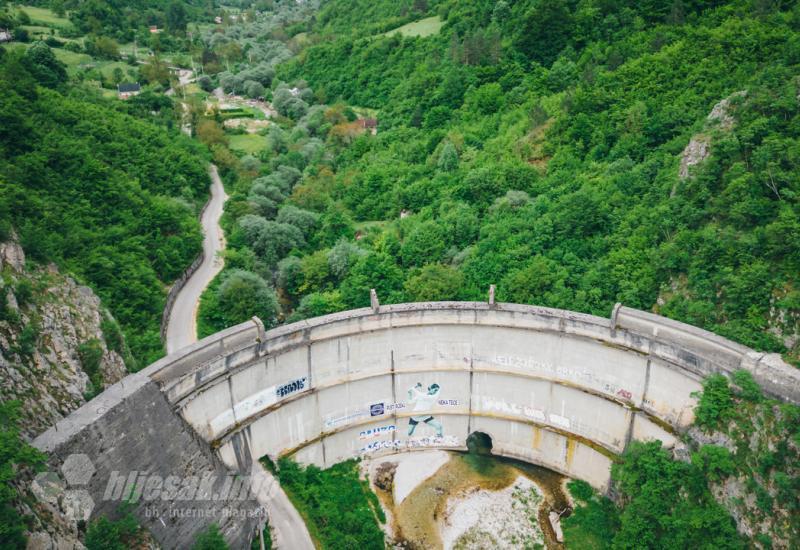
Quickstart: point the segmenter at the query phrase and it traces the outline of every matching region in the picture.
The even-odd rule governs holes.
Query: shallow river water
[[[389,535],[396,545],[407,548],[444,548],[467,548],[484,547],[492,540],[491,547],[550,548],[561,549],[548,518],[551,509],[560,512],[570,506],[564,487],[566,477],[547,469],[519,461],[484,454],[448,452],[449,458],[435,473],[417,485],[401,502],[397,503],[391,491],[373,486],[389,518]],[[474,513],[465,513],[472,504],[484,507]],[[463,536],[454,536],[459,530],[464,531]]]

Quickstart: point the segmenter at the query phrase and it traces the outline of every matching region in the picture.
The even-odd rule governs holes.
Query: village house
[[[133,96],[138,95],[141,91],[140,83],[136,83],[120,83],[118,86],[118,97],[123,100],[127,99]]]
[[[361,119],[358,119],[358,123],[360,127],[374,135],[377,133],[377,127],[378,123],[377,119],[371,118],[365,118]]]

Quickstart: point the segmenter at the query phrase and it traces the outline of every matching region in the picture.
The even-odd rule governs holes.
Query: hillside
[[[794,3],[778,5],[743,1],[683,3],[482,1],[360,3],[333,0],[322,4],[318,15],[284,28],[293,57],[279,63],[266,94],[277,114],[269,127],[249,137],[251,152],[225,157],[231,192],[225,222],[229,243],[225,270],[205,296],[200,315],[204,335],[258,314],[268,325],[369,305],[369,288],[376,288],[382,304],[422,300],[485,300],[489,284],[497,284],[498,300],[551,306],[608,316],[616,301],[696,325],[798,364],[800,233],[797,177],[800,8]],[[631,448],[614,472],[614,502],[585,493],[577,500],[596,503],[570,521],[568,547],[622,548],[729,547],[789,548],[796,545],[797,409],[764,400],[742,379],[730,390],[708,382],[707,407],[725,419],[709,423],[701,404],[698,425],[674,454],[654,443]],[[242,75],[239,83],[222,73],[217,81],[227,93],[242,93],[250,66],[244,59],[228,72]],[[424,37],[403,36],[404,30],[436,19],[444,24]],[[248,39],[229,29],[224,35],[245,47]],[[220,134],[233,138],[241,133],[220,127]],[[214,146],[225,151],[224,136]]]
[[[63,68],[44,44],[31,48],[24,56],[15,51],[0,58],[0,114],[0,217],[4,240],[14,228],[29,259],[40,264],[53,262],[94,289],[120,324],[133,353],[132,369],[148,364],[163,353],[158,330],[167,288],[199,252],[201,237],[196,212],[207,196],[206,160],[202,148],[186,138],[125,113],[134,106],[100,99],[91,89],[67,84]]]
[[[784,4],[780,10],[760,4],[756,13],[749,2],[687,3],[670,10],[651,3],[490,2],[478,1],[432,3],[416,15],[399,4],[379,3],[347,33],[348,2],[327,2],[305,38],[312,44],[278,69],[277,79],[308,85],[308,104],[344,102],[378,111],[378,135],[349,134],[331,109],[304,113],[288,114],[286,144],[260,155],[271,170],[289,166],[301,170],[303,178],[283,191],[289,204],[312,211],[319,221],[299,246],[289,246],[268,264],[270,273],[286,253],[300,260],[304,274],[336,241],[320,233],[331,208],[354,222],[343,236],[360,235],[361,274],[315,273],[286,285],[278,274],[279,292],[289,300],[287,316],[301,299],[333,302],[328,309],[365,305],[368,286],[377,286],[384,302],[418,299],[482,299],[490,283],[496,283],[501,300],[547,305],[607,315],[616,300],[698,325],[766,351],[779,351],[797,361],[798,305],[797,274],[800,270],[797,171],[797,6]],[[423,38],[377,34],[415,17],[421,19],[436,13],[445,23],[439,34]],[[326,152],[310,163],[297,157],[315,138],[324,142]],[[237,206],[234,216],[260,211],[254,206]]]

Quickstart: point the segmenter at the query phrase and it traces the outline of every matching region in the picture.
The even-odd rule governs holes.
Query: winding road
[[[225,248],[224,235],[219,223],[227,196],[215,165],[208,167],[211,180],[211,196],[202,213],[201,223],[204,234],[202,263],[179,290],[169,315],[165,338],[167,354],[172,353],[197,341],[197,314],[202,293],[218,273],[222,270],[224,263],[220,254]],[[251,474],[260,488],[256,495],[258,501],[267,510],[275,548],[297,550],[314,550],[314,545],[307,528],[302,518],[272,475],[255,461]]]
[[[225,239],[219,223],[227,197],[216,167],[212,164],[209,169],[211,181],[211,197],[204,209],[201,219],[201,223],[204,234],[202,263],[181,288],[173,304],[166,330],[166,353],[172,353],[197,341],[197,314],[202,293],[218,273],[222,270],[224,262],[220,254],[225,248]]]

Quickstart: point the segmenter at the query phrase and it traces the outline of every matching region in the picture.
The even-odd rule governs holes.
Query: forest
[[[231,193],[226,220],[230,243],[226,276],[241,280],[245,270],[254,289],[275,288],[276,301],[258,312],[274,323],[367,305],[369,287],[377,290],[382,303],[443,299],[484,300],[489,284],[497,284],[499,300],[564,308],[607,316],[615,301],[695,324],[761,350],[780,353],[797,363],[800,258],[797,183],[798,144],[797,65],[800,60],[797,3],[748,2],[603,2],[337,2],[325,2],[317,17],[283,27],[304,35],[306,47],[279,64],[266,92],[282,117],[266,131],[261,152],[227,161]],[[218,280],[202,311],[209,332],[245,318],[256,310],[225,301],[226,287]],[[386,32],[384,27],[431,15],[445,22],[439,33],[422,38]],[[213,43],[254,41],[245,33],[213,35]],[[684,151],[692,143],[706,144],[707,157],[697,161]],[[378,117],[377,135],[362,131],[358,119]],[[251,70],[243,60],[229,74]],[[354,19],[348,15],[361,9],[372,16]],[[222,72],[219,83],[234,82]]]
[[[109,37],[125,41],[133,40],[134,36],[152,26],[174,34],[186,33],[188,23],[192,21],[212,21],[217,9],[212,0],[87,0],[83,1],[71,0],[30,0],[25,4],[52,9],[54,13],[61,16],[68,15],[78,35],[87,34]]]
[[[159,330],[167,288],[200,251],[201,235],[197,212],[208,195],[207,154],[200,145],[181,134],[128,114],[141,112],[136,104],[111,103],[89,89],[68,84],[64,68],[45,44],[38,43],[24,53],[10,52],[0,58],[0,217],[3,240],[15,230],[30,261],[45,264],[52,261],[93,288],[120,323],[134,357],[130,370],[145,366],[163,354]]]

